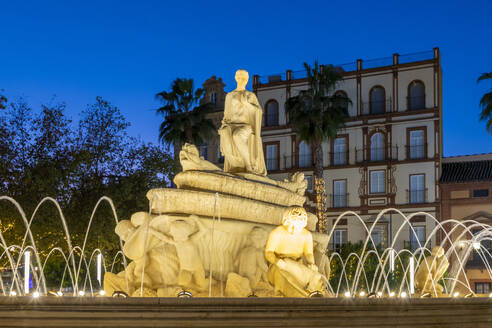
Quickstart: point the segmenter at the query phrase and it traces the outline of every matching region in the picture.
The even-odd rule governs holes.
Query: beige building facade
[[[345,94],[351,101],[348,107],[350,117],[336,139],[324,142],[324,174],[327,190],[327,203],[328,229],[332,229],[334,220],[345,211],[354,211],[369,225],[381,211],[392,206],[407,215],[419,211],[423,211],[439,217],[439,181],[442,151],[442,75],[439,49],[408,55],[395,54],[391,57],[374,60],[362,60],[338,66],[344,78],[334,92]],[[265,159],[269,176],[276,179],[287,178],[296,171],[303,171],[309,183],[308,189],[312,188],[313,160],[311,147],[298,138],[285,113],[285,101],[307,87],[305,72],[288,70],[284,73],[267,76],[254,75],[252,84],[264,113],[262,131]],[[330,248],[337,249],[347,241],[357,242],[368,237],[365,228],[354,216],[347,216],[336,225]],[[418,215],[412,221],[416,234],[411,235],[408,226],[395,240],[395,248],[416,247],[418,238],[422,244],[434,227],[434,221]],[[396,232],[403,222],[402,217],[395,212],[383,216],[372,233],[374,241],[384,247],[390,245]],[[200,152],[209,160],[216,163],[221,161],[217,138]],[[210,87],[212,80],[207,80],[204,85]],[[218,108],[217,121],[222,116]],[[428,246],[435,245],[435,239]]]
[[[465,222],[470,232],[465,232],[461,226],[449,224],[445,227],[450,236],[453,243],[460,241],[466,242],[479,237],[480,252],[474,249],[464,264],[464,269],[468,282],[464,278],[463,271],[458,268],[459,264],[455,256],[451,256],[451,264],[459,273],[459,282],[457,286],[458,290],[464,293],[469,293],[468,287],[476,294],[488,294],[492,292],[492,277],[487,267],[492,264],[492,242],[489,235],[480,238],[483,231],[481,224],[488,226],[492,226],[492,153],[488,154],[451,157],[443,159],[440,183],[442,220],[458,220],[458,222]],[[442,233],[439,238],[446,249],[451,245]],[[462,251],[458,245],[458,252]]]

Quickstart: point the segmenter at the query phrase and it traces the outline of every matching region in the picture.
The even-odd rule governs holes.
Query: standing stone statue
[[[251,173],[263,176],[267,175],[263,152],[263,147],[261,137],[261,129],[262,109],[255,94],[246,90],[245,88],[249,78],[248,72],[244,70],[237,70],[235,77],[237,84],[237,88],[233,91],[227,94],[225,101],[224,117],[222,121],[222,125],[219,130],[220,140],[220,151],[225,156],[224,167],[224,171],[232,173]]]

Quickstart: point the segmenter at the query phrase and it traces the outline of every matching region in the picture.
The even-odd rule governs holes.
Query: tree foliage
[[[116,106],[98,96],[93,104],[87,106],[76,125],[65,114],[66,104],[53,100],[48,104],[42,105],[39,113],[35,113],[23,98],[9,104],[0,113],[0,195],[7,195],[19,202],[29,219],[43,197],[50,197],[59,202],[65,216],[72,240],[72,244],[82,246],[92,212],[99,199],[103,196],[111,198],[115,206],[118,219],[128,219],[133,212],[148,211],[147,191],[152,188],[161,187],[171,184],[169,178],[174,169],[174,162],[169,153],[159,146],[139,141],[126,133],[129,124]],[[66,239],[57,208],[47,201],[38,210],[31,227],[42,261],[52,247],[60,247],[68,254]],[[103,201],[95,213],[88,235],[86,250],[103,249],[109,262],[119,249],[119,240],[114,231],[115,223],[112,208]],[[0,201],[1,230],[8,244],[20,246],[26,230],[17,209],[7,201]],[[53,268],[64,268],[62,256],[54,254],[47,265]],[[60,277],[63,273],[57,272],[48,278]]]
[[[304,62],[304,66],[307,74],[308,88],[299,92],[299,94],[288,99],[286,103],[286,112],[290,122],[294,126],[299,139],[309,144],[314,152],[314,175],[316,188],[314,188],[317,201],[317,208],[319,220],[319,229],[323,230],[324,226],[324,220],[322,217],[325,212],[324,208],[326,200],[323,173],[323,154],[322,143],[329,139],[335,138],[338,130],[344,127],[345,122],[348,117],[348,105],[350,101],[347,97],[337,94],[333,94],[338,84],[342,79],[342,76],[337,68],[332,65],[323,66],[319,66],[316,60],[313,67]]]
[[[200,88],[195,89],[193,79],[188,79],[178,78],[172,83],[170,91],[163,91],[157,94],[156,98],[162,102],[163,106],[157,109],[157,113],[161,114],[165,117],[160,127],[160,140],[175,147],[182,145],[186,142],[197,145],[203,144],[206,140],[211,138],[216,130],[216,128],[212,120],[206,116],[214,110],[213,106],[207,102],[201,102],[204,90]]]
[[[480,116],[480,120],[486,122],[486,130],[490,133],[492,134],[492,91],[489,91],[483,95],[480,101],[480,107],[482,111],[481,110]],[[487,80],[492,79],[492,72],[488,72],[490,73],[484,73],[478,78],[477,82],[479,82]]]

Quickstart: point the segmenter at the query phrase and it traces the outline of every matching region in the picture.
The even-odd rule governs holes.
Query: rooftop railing
[[[439,55],[439,52],[437,48],[433,50],[413,53],[401,55],[395,54],[391,57],[387,57],[365,60],[360,60],[334,66],[342,73],[352,72],[358,70],[358,64],[360,63],[359,69],[363,70],[366,69],[370,69],[380,67],[391,66],[397,64],[402,64],[437,59]],[[260,76],[255,74],[254,80],[254,84],[268,84],[282,82],[290,80],[297,80],[304,79],[308,76],[305,70],[301,70],[291,71],[289,70],[284,73]]]

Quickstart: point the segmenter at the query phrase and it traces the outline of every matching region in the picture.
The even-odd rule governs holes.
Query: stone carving
[[[313,292],[325,293],[326,279],[318,272],[318,268],[315,263],[313,251],[313,239],[311,233],[305,229],[307,221],[307,212],[301,207],[294,207],[286,211],[282,225],[274,229],[269,235],[265,249],[265,256],[270,264],[268,275],[268,279],[274,286],[276,294],[288,297],[307,297]]]
[[[244,172],[253,173],[259,175],[267,175],[263,152],[263,146],[261,138],[261,129],[262,109],[255,94],[245,89],[247,83],[249,78],[248,72],[244,70],[237,70],[235,77],[237,84],[237,88],[226,95],[224,111],[224,117],[222,121],[222,125],[219,130],[220,140],[220,150],[225,159],[224,164],[224,171],[233,173],[240,172]]]
[[[151,211],[135,213],[129,220],[120,220],[115,230],[123,242],[123,254],[130,260],[125,269],[117,274],[107,272],[104,278],[104,289],[108,297],[118,290],[130,296],[163,297],[176,297],[185,290],[195,296],[217,296],[244,297],[252,295],[270,297],[275,295],[274,284],[278,295],[306,297],[312,291],[324,291],[325,279],[318,271],[314,261],[319,261],[321,272],[327,274],[326,259],[322,256],[313,256],[313,238],[321,250],[326,248],[328,241],[326,234],[308,232],[315,230],[317,219],[315,215],[303,211],[301,207],[306,201],[305,192],[307,185],[303,172],[294,173],[290,179],[279,181],[267,178],[261,142],[261,110],[255,95],[244,88],[248,79],[247,72],[239,70],[237,74],[238,88],[227,95],[225,113],[220,132],[222,152],[225,156],[225,171],[200,157],[197,148],[190,144],[185,144],[179,154],[183,171],[175,177],[176,188],[151,189],[147,194]],[[293,206],[302,214],[299,221],[294,214],[284,215]]]
[[[330,261],[327,255],[326,254],[326,246],[321,242],[314,241],[314,250],[313,248],[314,253],[315,263],[317,264],[319,273],[320,273],[325,277],[328,279],[330,276],[331,269],[330,268]]]
[[[261,184],[256,180],[252,180],[241,176],[225,174],[221,172],[188,171],[179,173],[175,176],[174,182],[179,189],[185,189],[215,191],[223,194],[234,195],[249,199],[258,200],[274,204],[285,206],[291,206],[296,205],[301,206],[305,203],[306,199],[304,195],[304,183],[308,185],[304,178],[304,174],[299,172],[296,178],[301,181],[285,181],[285,182],[273,180],[266,177],[261,177]]]
[[[449,266],[449,261],[448,261],[443,248],[439,246],[435,246],[432,250],[431,255],[427,256],[420,264],[415,275],[415,286],[420,292],[422,296],[430,295],[428,296],[439,297],[443,295],[443,287],[437,282],[443,277]]]
[[[251,288],[256,288],[261,281],[268,283],[267,273],[268,267],[264,254],[264,250],[267,234],[267,233],[262,227],[253,227],[248,237],[250,243],[247,247],[243,248],[239,254],[238,261],[238,274],[249,279]]]
[[[205,230],[196,216],[192,215],[178,220],[172,220],[170,224],[170,232],[171,238],[159,231],[151,227],[149,229],[150,233],[157,237],[160,240],[175,246],[179,261],[178,285],[183,288],[191,288],[194,290],[205,291],[207,284],[205,278],[205,274],[202,262],[198,251],[193,239],[198,238],[203,234]],[[197,224],[198,226],[198,233],[195,234]]]
[[[199,154],[198,150],[195,145],[189,144],[190,143],[185,143],[181,150],[179,154],[179,158],[184,172],[192,170],[213,171],[222,171],[219,167],[208,161],[203,159]]]
[[[187,214],[194,214],[200,216],[204,216],[213,217],[216,210],[214,206],[216,198],[215,193],[205,191],[201,191],[178,189],[152,189],[147,193],[147,197],[151,205],[151,211],[155,214],[170,214],[174,213]],[[227,195],[221,194],[220,199],[221,216],[238,220],[245,220],[250,222],[265,223],[274,225],[278,225],[282,224],[282,218],[285,211],[288,207],[275,204],[232,195]],[[308,213],[308,223],[307,228],[312,231],[315,230],[317,219],[315,215]],[[238,182],[235,187],[239,190],[243,188],[242,183]]]

